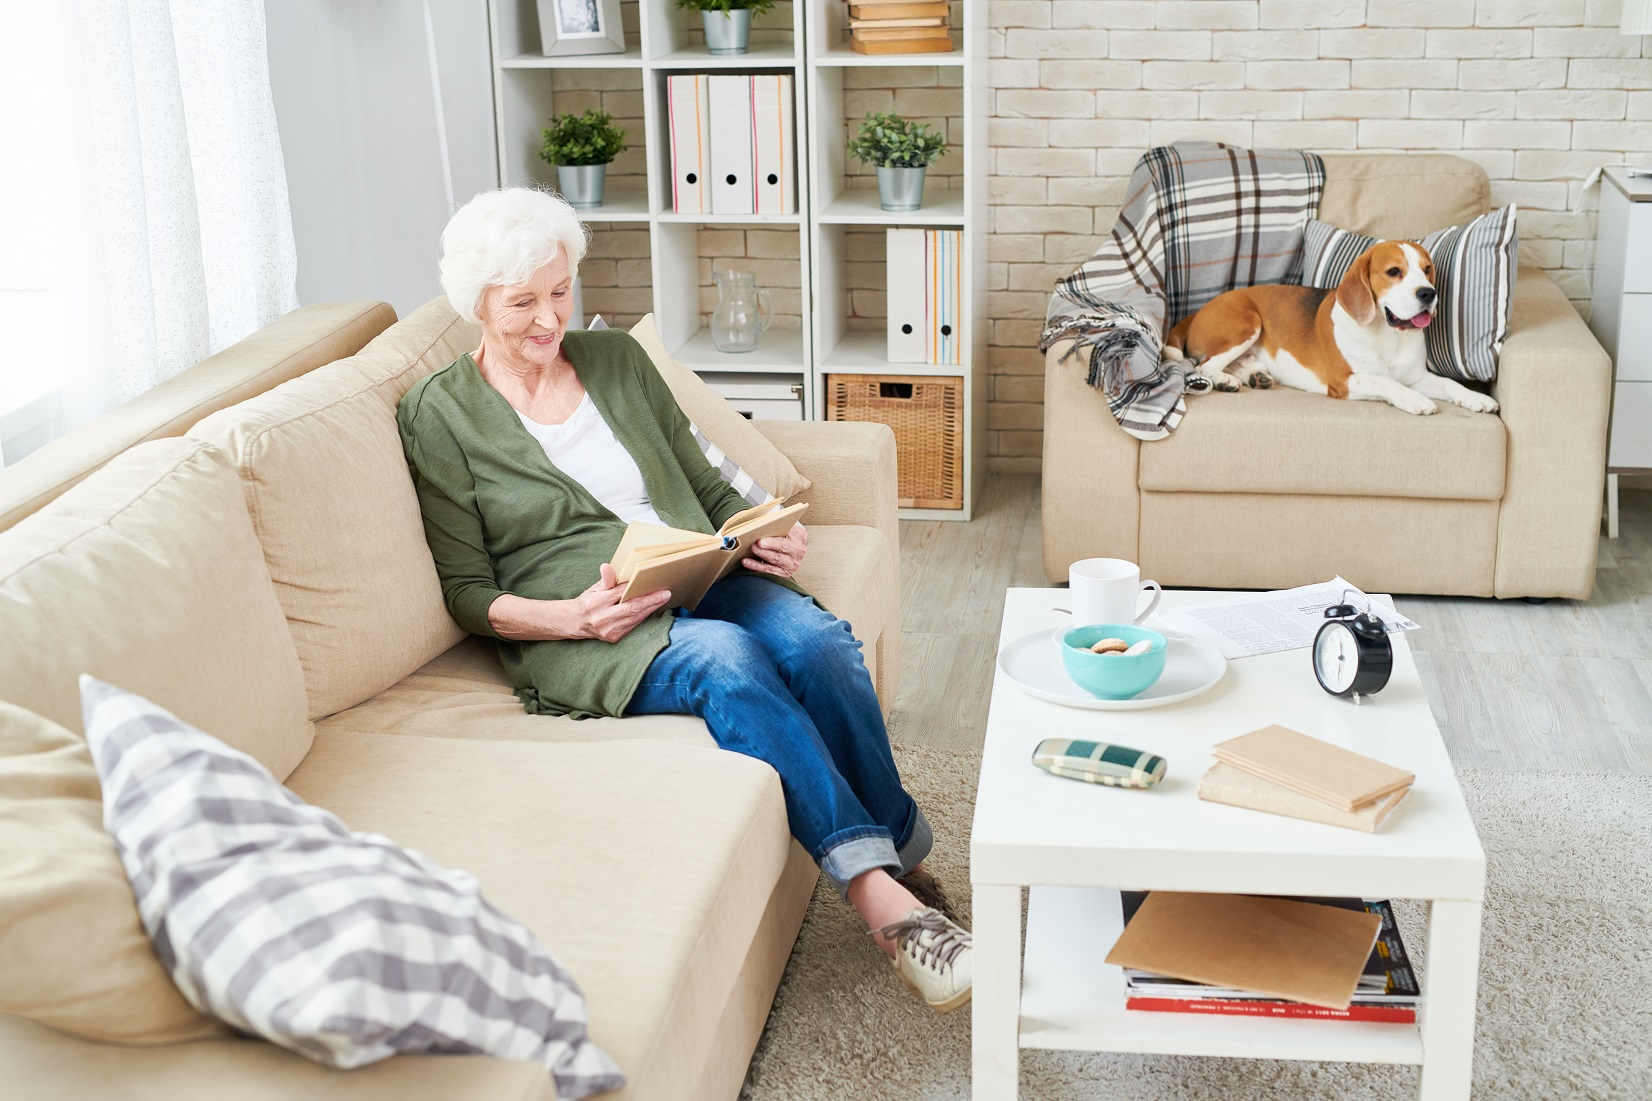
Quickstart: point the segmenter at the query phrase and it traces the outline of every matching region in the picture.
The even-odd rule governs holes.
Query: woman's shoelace
[[[950,963],[963,949],[971,946],[971,935],[951,923],[939,911],[927,909],[916,917],[909,917],[874,931],[875,935],[894,940],[899,949],[911,955],[922,965],[929,966],[933,962],[943,966]],[[934,933],[934,938],[925,943],[920,937],[925,930]]]

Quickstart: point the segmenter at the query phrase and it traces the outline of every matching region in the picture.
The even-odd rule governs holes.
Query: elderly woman
[[[929,826],[899,778],[869,674],[849,626],[821,608],[791,579],[808,552],[805,529],[759,541],[741,569],[713,586],[693,612],[665,613],[666,591],[624,600],[609,562],[630,520],[710,532],[746,505],[700,452],[686,418],[639,344],[623,331],[569,331],[574,279],[586,249],[587,231],[566,201],[541,191],[509,189],[481,194],[454,215],[442,236],[441,282],[456,312],[483,327],[480,347],[415,385],[399,404],[398,421],[448,608],[463,628],[498,639],[498,651],[528,713],[586,717],[688,712],[703,718],[718,746],[767,762],[781,777],[791,832],[866,921],[900,976],[939,1011],[967,1002],[971,986],[969,935],[953,922],[940,887],[918,867],[933,843]]]

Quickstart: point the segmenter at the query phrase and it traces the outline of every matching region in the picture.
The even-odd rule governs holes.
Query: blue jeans
[[[933,842],[929,825],[900,782],[874,687],[849,625],[818,607],[811,599],[756,576],[732,576],[715,584],[692,613],[680,609],[667,648],[654,658],[627,707],[627,715],[685,713],[702,717],[719,747],[770,763],[781,779],[791,831],[842,893],[853,878],[879,867],[901,876],[925,858]]]

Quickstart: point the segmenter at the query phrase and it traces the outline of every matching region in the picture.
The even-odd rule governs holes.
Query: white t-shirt
[[[614,435],[587,392],[569,419],[560,425],[542,425],[517,411],[523,425],[540,444],[553,465],[578,482],[602,505],[626,522],[641,521],[664,525],[663,521],[653,509],[638,465]]]

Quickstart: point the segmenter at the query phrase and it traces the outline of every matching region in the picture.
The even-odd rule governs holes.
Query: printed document
[[[1158,612],[1154,618],[1166,627],[1214,645],[1229,659],[1309,647],[1325,620],[1324,609],[1337,604],[1350,604],[1358,611],[1370,610],[1384,621],[1390,633],[1417,630],[1419,625],[1400,614],[1386,597],[1370,597],[1339,576],[1330,581],[1291,589],[1226,597],[1208,603]]]

